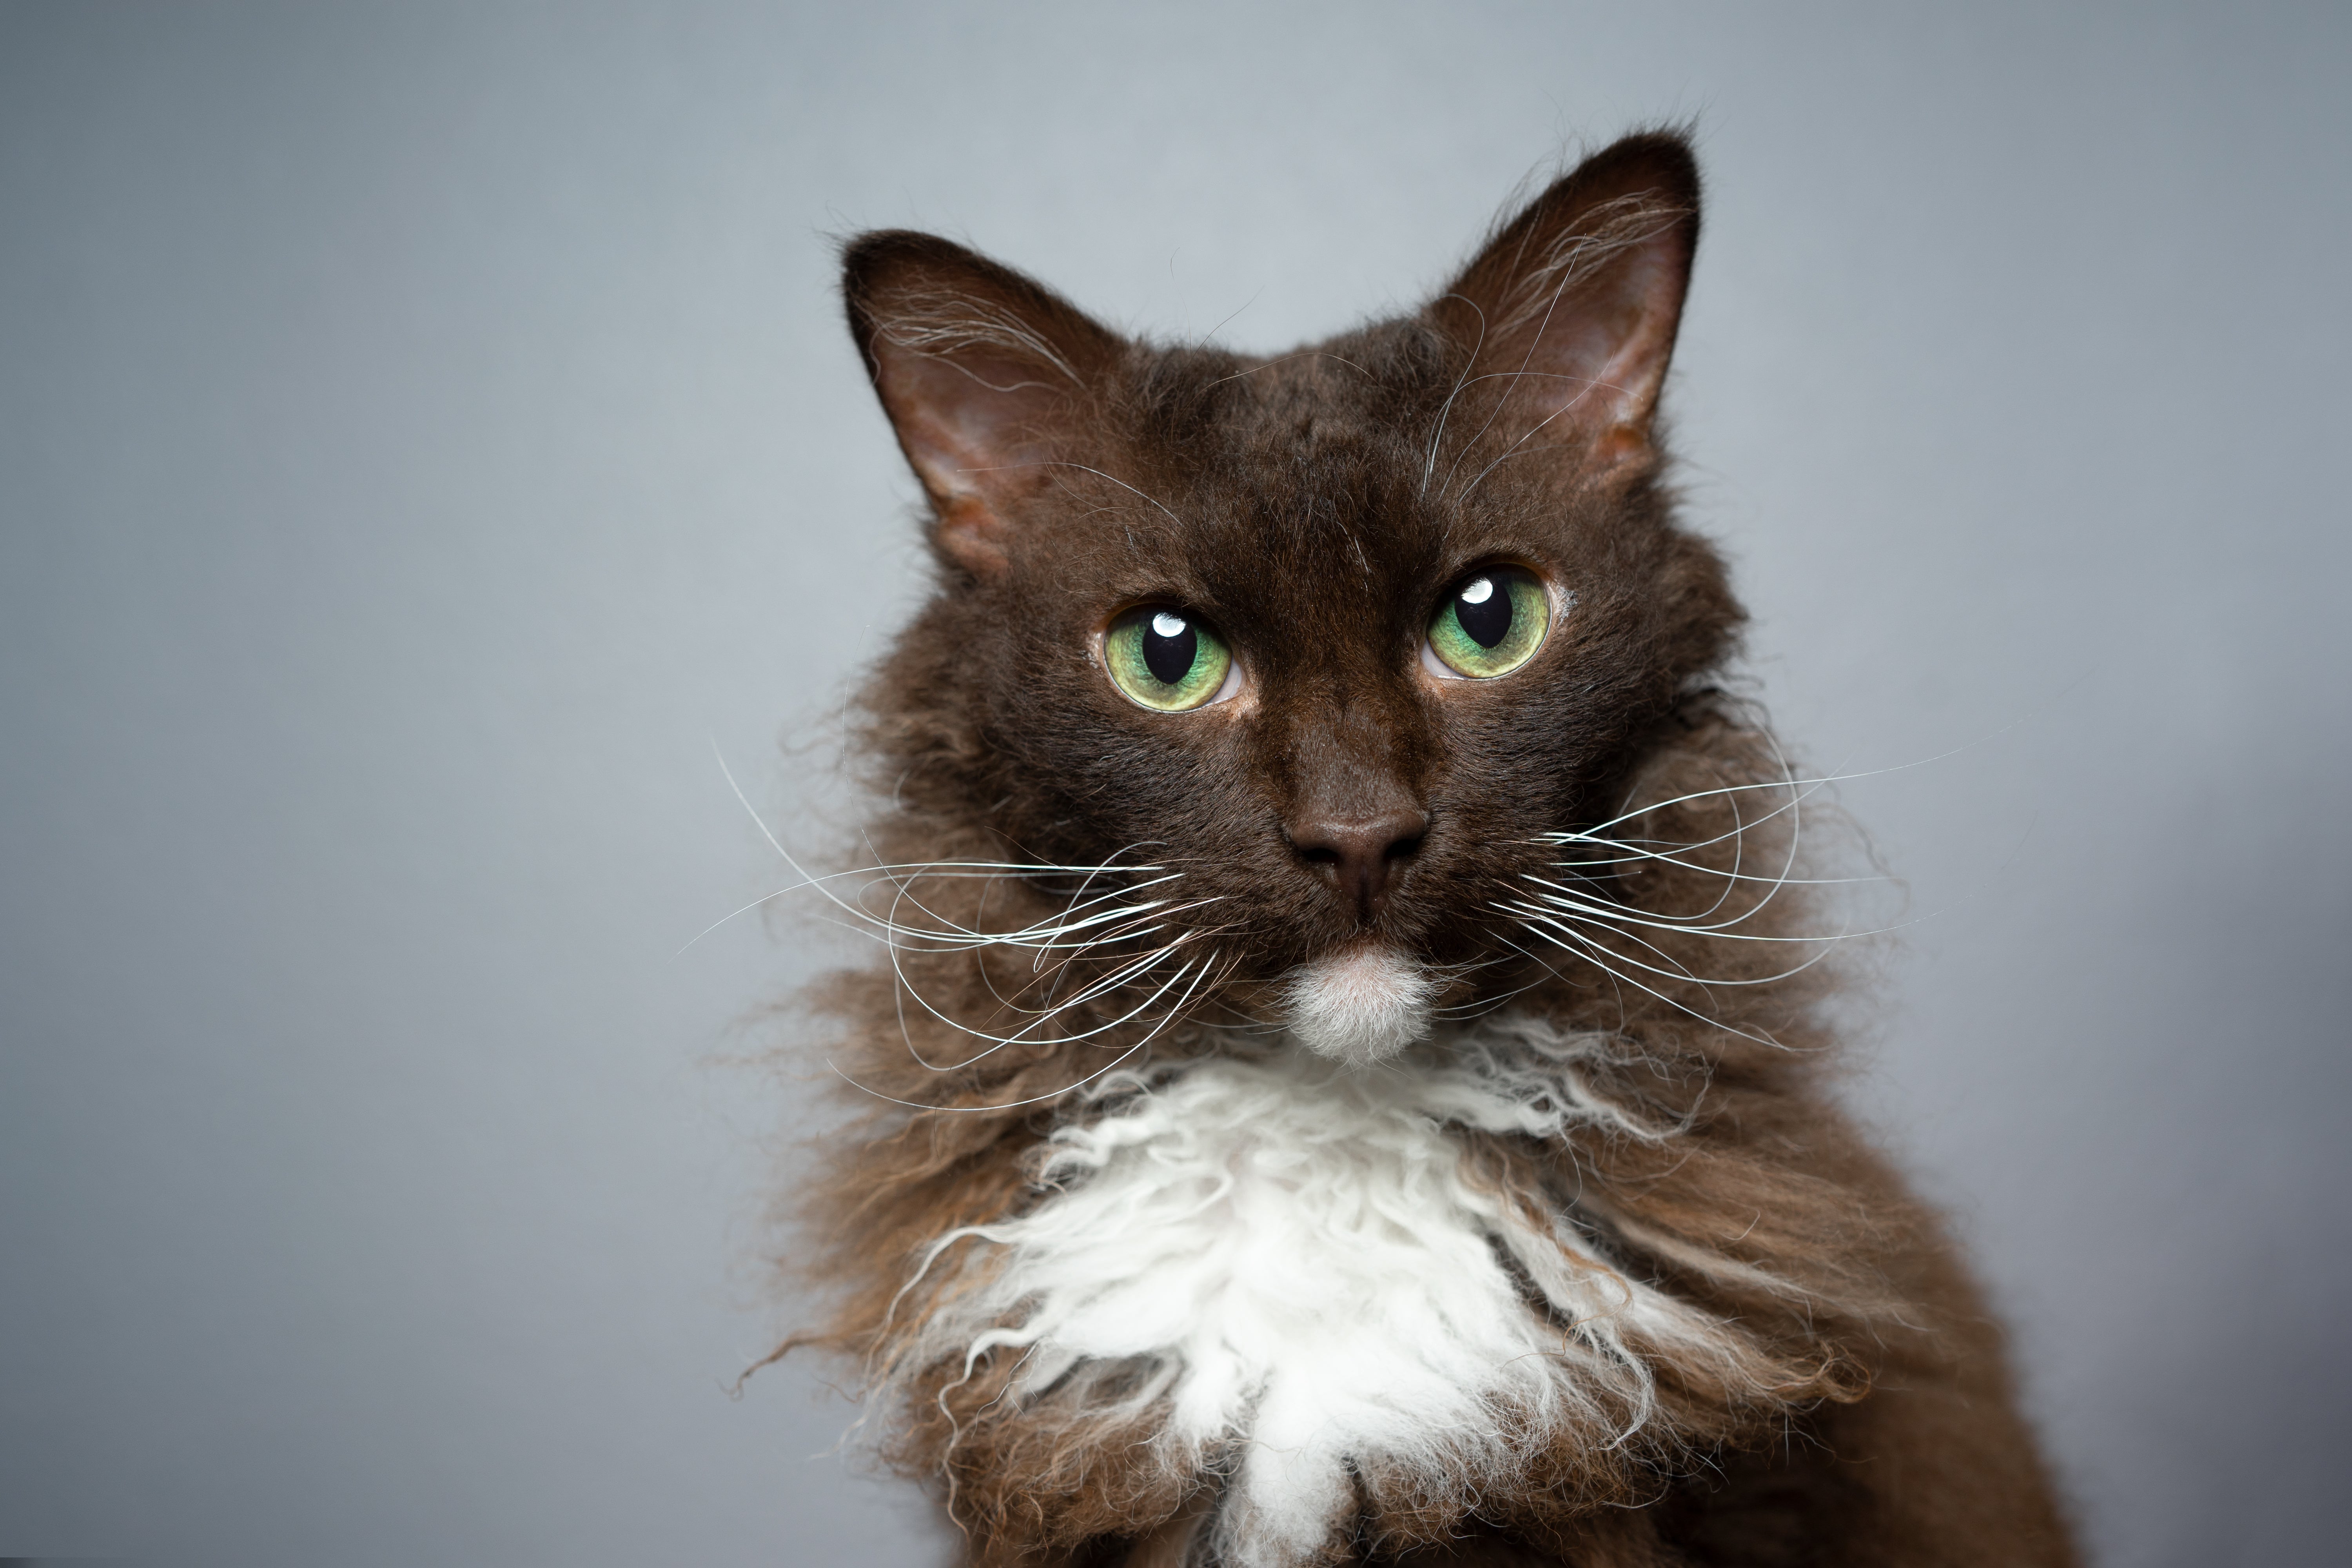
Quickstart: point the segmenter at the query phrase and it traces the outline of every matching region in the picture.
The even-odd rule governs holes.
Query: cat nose
[[[1311,868],[1330,879],[1339,891],[1356,904],[1361,917],[1368,920],[1379,912],[1403,866],[1420,848],[1430,821],[1427,812],[1402,807],[1360,819],[1325,818],[1297,825],[1289,831],[1292,846]]]

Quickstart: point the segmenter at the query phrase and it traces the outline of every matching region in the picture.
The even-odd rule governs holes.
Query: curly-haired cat
[[[1293,1564],[1402,1561],[1614,1564],[2059,1564],[2074,1561],[1989,1319],[1948,1241],[1829,1094],[1813,910],[1792,869],[1803,792],[1753,716],[1714,684],[1742,620],[1717,552],[1677,523],[1655,416],[1698,231],[1698,174],[1679,136],[1643,133],[1603,150],[1527,204],[1426,309],[1272,359],[1124,339],[1025,277],[933,236],[874,232],[845,250],[849,323],[928,501],[938,587],[866,690],[865,741],[886,804],[869,826],[879,868],[841,903],[887,938],[887,961],[828,983],[835,1062],[862,1110],[797,1208],[815,1234],[801,1262],[837,1303],[817,1342],[850,1358],[890,1462],[935,1487],[973,1563]]]

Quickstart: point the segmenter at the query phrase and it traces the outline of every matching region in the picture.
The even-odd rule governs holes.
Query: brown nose
[[[1419,850],[1430,819],[1425,812],[1399,808],[1365,819],[1328,819],[1306,823],[1291,829],[1291,844],[1311,868],[1331,879],[1339,891],[1356,904],[1360,916],[1368,921],[1380,911],[1404,863]]]

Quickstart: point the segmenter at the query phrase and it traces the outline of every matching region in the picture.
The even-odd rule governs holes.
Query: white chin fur
[[[1288,1027],[1294,1037],[1316,1054],[1355,1066],[1365,1066],[1391,1057],[1428,1036],[1431,1006],[1440,984],[1421,963],[1392,948],[1373,945],[1302,965],[1291,972],[1285,984]]]

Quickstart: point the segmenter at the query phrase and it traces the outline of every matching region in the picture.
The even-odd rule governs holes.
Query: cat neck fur
[[[923,1327],[898,1363],[905,1374],[953,1359],[969,1373],[994,1352],[1018,1357],[1002,1401],[979,1420],[1032,1424],[1146,1422],[1170,1471],[1224,1475],[1229,1497],[1218,1518],[1220,1560],[1254,1568],[1312,1563],[1355,1507],[1357,1477],[1375,1473],[1388,1489],[1438,1498],[1520,1468],[1528,1457],[1562,1444],[1601,1450],[1629,1444],[1658,1417],[1651,1357],[1708,1362],[1723,1378],[1759,1392],[1782,1373],[1737,1327],[1630,1274],[1580,1215],[1483,1177],[1466,1138],[1478,1133],[1551,1140],[1575,1125],[1654,1141],[1673,1137],[1593,1093],[1581,1069],[1612,1044],[1507,1012],[1370,1068],[1334,1064],[1294,1042],[1110,1076],[1043,1147],[1034,1201],[1017,1217],[952,1230],[930,1247],[908,1291],[924,1297]]]

